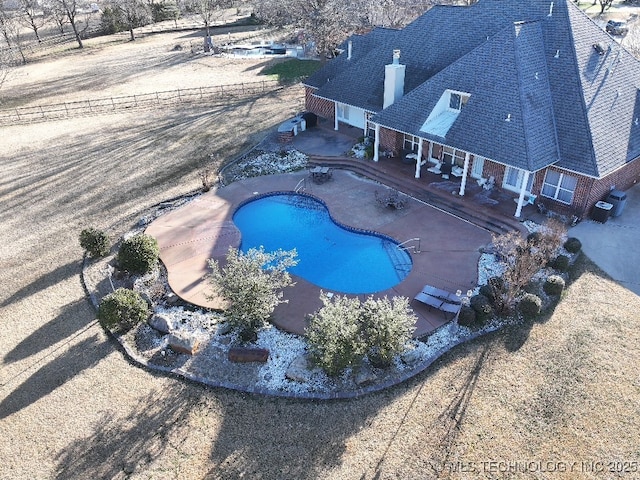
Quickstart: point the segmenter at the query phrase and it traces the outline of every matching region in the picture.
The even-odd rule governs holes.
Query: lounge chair
[[[431,307],[435,308],[440,309],[445,302],[442,300],[422,292],[420,292],[413,298],[416,300]]]
[[[454,165],[452,168],[451,175],[455,176],[456,177],[462,177],[464,172],[464,169],[461,167],[457,165]]]
[[[422,289],[422,293],[429,295],[450,303],[457,304],[461,304],[461,297],[451,292],[446,291],[430,285],[425,285]]]

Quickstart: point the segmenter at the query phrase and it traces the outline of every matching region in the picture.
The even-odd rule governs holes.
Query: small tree
[[[297,264],[297,254],[295,250],[287,251],[279,250],[275,252],[268,253],[261,247],[257,249],[249,249],[245,254],[231,247],[226,255],[226,263],[223,267],[215,260],[208,261],[212,271],[209,277],[209,281],[215,292],[227,301],[229,305],[225,313],[226,319],[233,328],[239,330],[241,338],[245,340],[255,339],[257,330],[264,326],[278,304],[285,302],[281,290],[294,284],[287,270]]]

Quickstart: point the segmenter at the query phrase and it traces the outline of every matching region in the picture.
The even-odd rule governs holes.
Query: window
[[[513,191],[519,194],[522,187],[522,183],[525,175],[525,171],[514,167],[506,166],[505,173],[503,183],[503,188],[507,190]],[[530,174],[527,182],[526,191],[530,192],[532,188],[535,174]]]
[[[337,107],[338,113],[338,118],[341,119],[348,120],[349,118],[349,106],[344,104],[338,104],[338,109]]]
[[[458,93],[451,92],[449,100],[449,108],[453,110],[460,111],[465,105],[469,98],[469,96]]]
[[[453,162],[454,154],[455,150],[453,148],[444,146],[443,149],[442,160],[444,164],[452,164]]]
[[[572,202],[574,192],[577,185],[577,178],[566,174],[551,170],[547,170],[541,193],[544,196],[561,202],[567,204],[571,204]]]
[[[419,138],[415,136],[411,135],[405,134],[404,137],[403,149],[407,150],[416,151],[418,147],[419,142]]]
[[[373,117],[374,113],[369,112],[365,112],[365,135],[371,138],[375,138],[375,124],[369,120]]]

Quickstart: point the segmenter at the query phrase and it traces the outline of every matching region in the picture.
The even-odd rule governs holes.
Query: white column
[[[430,141],[429,143],[429,147],[427,157],[427,161],[430,162],[431,162],[433,146],[433,141]]]
[[[522,179],[522,184],[520,192],[518,199],[516,211],[514,216],[518,218],[520,217],[522,209],[524,202],[524,195],[525,195],[530,173],[529,171],[524,171],[524,175]]]
[[[418,179],[420,178],[422,159],[423,143],[423,139],[419,138],[418,150],[417,154],[416,165],[416,169],[415,178]]]
[[[459,193],[460,196],[464,196],[467,178],[468,173],[470,156],[469,152],[465,152],[465,158],[462,177],[461,182]]]
[[[374,144],[373,161],[377,162],[379,159],[379,149],[380,141],[379,137],[380,131],[380,126],[379,124],[375,124],[375,131]]]
[[[334,115],[334,130],[338,131],[339,130],[338,119],[338,104],[339,103],[335,102]]]

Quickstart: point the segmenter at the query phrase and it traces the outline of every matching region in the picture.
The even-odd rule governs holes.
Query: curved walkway
[[[413,269],[406,279],[394,287],[378,293],[379,296],[403,296],[412,299],[426,283],[451,291],[466,291],[476,285],[479,248],[490,242],[490,236],[485,230],[416,200],[409,199],[406,209],[400,210],[380,207],[375,200],[375,191],[383,191],[385,187],[345,171],[335,171],[332,181],[319,185],[307,181],[307,192],[321,198],[327,205],[331,214],[337,221],[353,227],[377,231],[390,236],[401,242],[411,238],[420,238],[420,253],[413,253]],[[169,283],[176,294],[197,305],[216,308],[221,306],[218,301],[207,299],[207,286],[202,277],[207,273],[206,259],[223,257],[229,245],[237,245],[240,238],[232,224],[232,215],[239,204],[257,194],[275,191],[291,191],[309,172],[296,173],[253,178],[235,183],[208,193],[179,209],[158,218],[147,228],[147,232],[158,239],[160,246],[160,256],[168,270]],[[306,326],[306,316],[320,308],[320,288],[300,278],[296,278],[296,284],[285,290],[284,295],[290,301],[279,306],[274,313],[274,323],[282,329],[302,335]],[[417,302],[411,302],[418,317],[415,334],[416,338],[429,333],[447,321],[443,314]]]

